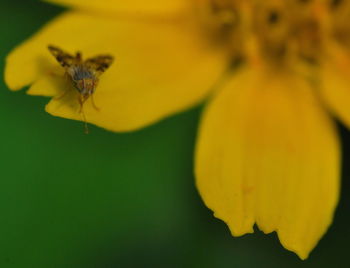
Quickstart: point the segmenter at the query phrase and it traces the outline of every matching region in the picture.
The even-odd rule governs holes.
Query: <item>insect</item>
[[[51,53],[56,59],[60,65],[64,68],[67,75],[71,81],[74,87],[79,93],[78,100],[80,107],[79,113],[81,113],[83,117],[85,124],[85,132],[88,133],[88,129],[84,112],[83,111],[83,106],[86,101],[91,97],[92,104],[95,109],[99,110],[95,104],[93,97],[93,93],[95,92],[99,79],[100,75],[105,72],[114,61],[114,57],[110,55],[98,55],[94,57],[83,60],[81,52],[76,52],[75,56],[68,53],[55,46],[49,45],[48,48]]]

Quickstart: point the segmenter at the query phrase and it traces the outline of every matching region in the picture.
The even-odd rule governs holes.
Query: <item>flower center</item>
[[[328,38],[337,36],[338,40],[343,39],[350,43],[350,25],[348,21],[350,17],[350,0],[196,0],[201,3],[202,11],[202,20],[209,31],[212,38],[216,42],[227,47],[233,59],[246,59],[250,57],[257,57],[265,61],[277,63],[284,63],[292,59],[300,60],[313,65],[317,64],[325,53],[324,45]]]

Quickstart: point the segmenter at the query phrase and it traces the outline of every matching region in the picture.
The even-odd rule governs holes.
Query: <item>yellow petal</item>
[[[44,0],[44,1],[66,6],[80,9],[85,10],[98,11],[106,13],[131,14],[149,14],[153,15],[158,14],[175,14],[184,11],[189,8],[190,1],[186,0],[127,0],[129,1],[121,0],[83,0],[85,1],[77,0]]]
[[[306,258],[330,225],[337,202],[339,189],[339,150],[338,137],[333,123],[314,97],[312,89],[302,80],[288,74],[270,74],[254,70],[246,70],[235,76],[222,92],[217,95],[206,110],[200,129],[196,153],[196,175],[198,189],[207,206],[213,211],[214,215],[227,223],[233,235],[237,236],[253,232],[254,222],[265,233],[276,231],[283,246],[299,255],[302,260]]]
[[[8,56],[5,74],[5,79],[8,86],[14,90],[19,89],[28,84],[34,83],[29,90],[28,94],[49,96],[62,95],[64,91],[70,88],[69,81],[65,80],[61,67],[49,53],[47,49],[47,44],[54,44],[72,53],[79,50],[83,53],[83,57],[88,57],[102,53],[111,53],[116,59],[110,68],[100,77],[100,82],[94,95],[95,101],[101,111],[96,111],[89,100],[85,105],[85,111],[88,121],[99,126],[116,131],[124,131],[136,129],[161,119],[167,116],[192,106],[204,98],[215,82],[223,72],[225,64],[225,55],[211,47],[205,45],[195,27],[190,21],[166,23],[140,21],[118,20],[111,18],[103,18],[75,12],[71,12],[60,16],[33,37],[17,48]],[[49,113],[66,118],[81,120],[78,104],[74,91],[69,98],[52,99],[46,108]]]
[[[333,43],[329,48],[329,57],[323,64],[321,70],[320,76],[321,81],[320,86],[321,95],[328,108],[350,129],[350,59],[350,54],[345,50]]]

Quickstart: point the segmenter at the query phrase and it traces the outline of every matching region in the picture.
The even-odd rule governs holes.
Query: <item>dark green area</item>
[[[334,224],[307,261],[300,261],[296,256],[281,247],[275,235],[265,236],[259,232],[239,238],[232,238],[225,224],[213,217],[200,200],[194,185],[192,157],[200,109],[195,109],[173,117],[141,131],[128,134],[116,134],[91,126],[91,135],[84,135],[82,123],[52,117],[44,112],[45,98],[28,96],[23,92],[10,92],[1,80],[0,100],[0,118],[1,122],[0,147],[0,267],[37,268],[64,267],[220,267],[350,267],[350,230],[350,168],[350,134],[343,129],[344,151],[344,167],[342,197],[335,219]],[[0,42],[1,73],[4,67],[3,59],[14,46],[27,38],[53,17],[60,13],[62,9],[32,0],[2,0],[0,4]]]

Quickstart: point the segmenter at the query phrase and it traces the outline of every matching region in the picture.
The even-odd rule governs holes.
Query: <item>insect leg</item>
[[[66,93],[67,94],[69,90],[67,89],[63,92],[64,93],[57,97],[54,97],[55,100],[59,100],[62,99],[65,95],[66,97]]]
[[[96,104],[94,100],[94,94],[91,95],[91,100],[93,108],[97,111],[100,111],[100,108],[96,106]]]
[[[63,98],[68,92],[69,90],[70,92],[71,87],[71,83],[68,84],[68,82],[71,82],[68,80],[71,80],[67,72],[65,72],[64,76],[66,84],[67,84],[67,88],[66,89],[60,96],[56,97],[54,97],[54,99],[59,100]]]
[[[86,99],[83,97],[85,96],[79,95],[78,100],[80,105],[80,109],[79,112],[82,116],[84,123],[85,134],[89,134],[89,131],[86,118],[83,108],[83,105]]]

